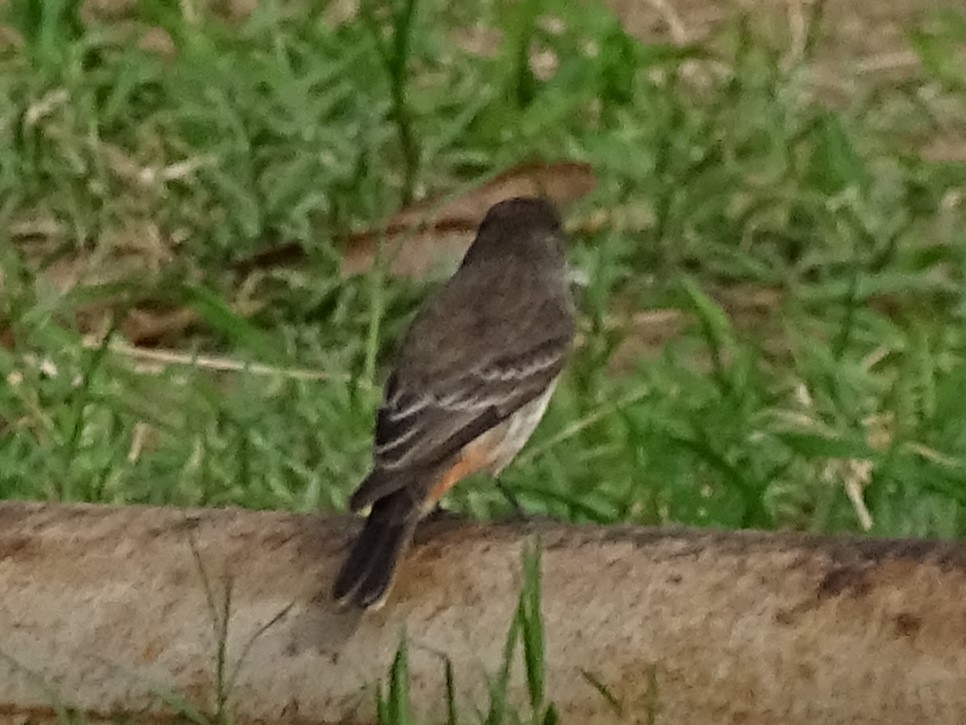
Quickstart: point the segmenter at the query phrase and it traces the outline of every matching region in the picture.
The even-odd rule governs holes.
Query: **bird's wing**
[[[500,423],[525,404],[538,397],[561,372],[570,344],[570,333],[540,340],[531,347],[480,362],[436,382],[418,378],[411,380],[396,370],[387,381],[383,403],[377,415],[373,470],[351,498],[351,508],[357,510],[410,483],[415,475],[430,471],[447,460],[478,436]]]

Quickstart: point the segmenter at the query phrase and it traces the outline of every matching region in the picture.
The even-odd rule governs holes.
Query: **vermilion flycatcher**
[[[427,302],[410,327],[399,350],[397,365],[388,378],[376,422],[372,470],[351,497],[350,508],[356,512],[371,504],[371,511],[336,579],[332,593],[337,600],[368,608],[381,607],[390,591],[398,563],[411,540],[418,521],[462,478],[482,470],[498,475],[520,451],[542,417],[564,364],[575,332],[574,309],[563,246],[564,236],[558,214],[548,201],[525,197],[501,201],[488,211],[458,270]]]

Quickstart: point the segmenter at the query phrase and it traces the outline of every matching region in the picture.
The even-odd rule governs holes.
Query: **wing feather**
[[[570,338],[566,336],[548,340],[525,353],[489,359],[474,366],[459,376],[416,390],[395,371],[386,383],[383,405],[377,414],[373,471],[353,496],[353,508],[360,508],[386,495],[413,480],[412,471],[427,471],[449,459],[475,438],[501,422],[518,409],[542,394],[563,368]]]

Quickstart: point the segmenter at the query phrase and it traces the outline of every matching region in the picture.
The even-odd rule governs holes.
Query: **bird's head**
[[[564,234],[560,217],[552,202],[536,197],[514,197],[495,204],[488,211],[479,227],[477,235],[466,255],[465,262],[470,262],[478,258],[496,258],[521,255],[529,259],[542,260],[549,264],[563,264],[565,259],[563,247]]]

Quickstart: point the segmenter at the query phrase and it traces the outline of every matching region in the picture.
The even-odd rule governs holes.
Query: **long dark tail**
[[[351,602],[362,608],[378,608],[383,604],[390,591],[399,562],[410,542],[419,519],[420,512],[409,491],[403,488],[376,501],[360,533],[356,539],[335,581],[332,592],[334,598],[343,603]]]

